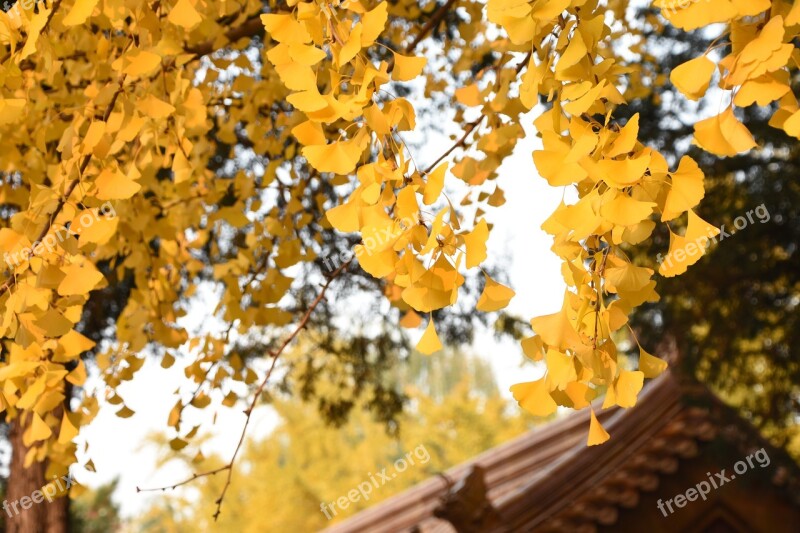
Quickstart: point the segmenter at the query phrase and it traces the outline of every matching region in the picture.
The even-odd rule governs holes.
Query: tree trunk
[[[41,503],[35,503],[32,496],[36,491],[40,491],[47,481],[45,477],[46,463],[36,461],[27,468],[24,467],[24,460],[29,448],[23,444],[22,434],[24,430],[18,419],[11,423],[9,436],[12,452],[6,499],[3,509],[7,533],[68,533],[69,527],[68,519],[69,503],[68,496],[58,498],[49,503],[45,498]]]

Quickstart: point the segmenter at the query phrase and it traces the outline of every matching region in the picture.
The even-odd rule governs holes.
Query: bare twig
[[[327,290],[333,281],[348,267],[352,260],[342,264],[331,274],[315,299],[309,306],[293,331],[286,337],[278,348],[269,352],[272,362],[264,378],[256,390],[248,407],[245,411],[246,419],[236,447],[230,461],[225,465],[216,469],[201,473],[195,473],[190,477],[177,483],[162,487],[144,489],[137,487],[137,492],[146,492],[171,490],[191,482],[197,479],[214,475],[227,470],[227,477],[219,498],[215,501],[216,505],[216,510],[213,516],[216,521],[221,512],[221,507],[226,493],[231,483],[235,461],[240,451],[245,438],[252,414],[269,380],[279,358],[287,347],[306,326],[312,314],[324,298]]]
[[[263,32],[264,29],[260,13],[248,18],[240,25],[227,31],[225,35],[227,42],[231,43],[247,37],[253,37]],[[458,0],[449,0],[435,12],[413,40],[404,49],[407,54],[413,52],[420,42],[434,30],[444,18],[451,7]],[[187,52],[200,56],[208,55],[215,51],[215,41],[210,40],[194,46],[186,47]],[[389,64],[390,70],[393,65],[393,57]]]
[[[432,31],[439,25],[453,5],[458,0],[449,0],[439,8],[422,28],[419,33],[412,42],[407,45],[405,49],[406,53],[410,53],[414,51],[418,44]]]
[[[429,173],[442,161],[446,158],[454,151],[459,148],[466,146],[468,137],[485,119],[487,115],[481,114],[478,118],[469,123],[466,124],[464,134],[446,151],[424,170],[425,174]],[[532,52],[529,52],[515,68],[517,75],[529,62]]]
[[[264,31],[264,27],[259,13],[250,17],[240,25],[227,31],[225,34],[226,40],[230,43],[246,37],[252,37]],[[215,41],[210,40],[200,44],[185,48],[187,52],[200,56],[208,55],[215,51]]]

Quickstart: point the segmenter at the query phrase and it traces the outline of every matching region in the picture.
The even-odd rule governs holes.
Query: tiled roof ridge
[[[615,523],[620,508],[636,506],[641,492],[656,490],[661,475],[676,471],[681,459],[696,456],[701,443],[720,435],[740,447],[766,446],[774,450],[756,429],[699,382],[667,373],[649,383],[641,393],[637,406],[632,409],[613,408],[597,412],[597,417],[613,438],[601,446],[585,447],[589,410],[585,409],[531,431],[415,486],[326,530],[332,533],[363,531],[377,532],[418,531],[455,531],[450,524],[433,516],[435,509],[446,516],[447,510],[440,507],[449,488],[466,478],[477,464],[483,470],[493,518],[497,514],[505,526],[490,531],[594,531],[598,525]],[[792,461],[785,482],[800,487],[800,468]]]

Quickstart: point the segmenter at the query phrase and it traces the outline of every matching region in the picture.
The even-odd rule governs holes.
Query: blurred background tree
[[[257,532],[270,531],[315,531],[330,524],[320,508],[321,502],[333,502],[384,468],[392,473],[394,461],[422,446],[415,464],[384,485],[374,488],[369,500],[352,503],[344,510],[338,510],[334,520],[346,517],[442,472],[524,432],[531,427],[531,418],[520,412],[500,396],[489,365],[478,357],[456,350],[448,350],[429,358],[414,353],[405,367],[397,369],[394,379],[407,385],[405,392],[410,399],[409,407],[399,419],[399,430],[392,435],[383,424],[374,420],[367,410],[355,409],[346,423],[338,429],[324,424],[318,411],[294,398],[273,398],[272,404],[282,419],[279,425],[266,439],[250,441],[241,462],[236,465],[227,510],[214,525],[208,511],[219,494],[223,479],[210,478],[197,485],[197,499],[184,493],[166,492],[137,523],[136,529],[143,532],[166,533],[209,530],[213,526],[225,531]],[[211,468],[223,464],[224,458],[209,457],[202,468]],[[262,502],[269,502],[269,515],[265,514]],[[294,358],[305,351],[301,348],[293,352]]]

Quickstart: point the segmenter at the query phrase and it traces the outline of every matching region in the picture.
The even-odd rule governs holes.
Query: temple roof
[[[682,462],[696,457],[702,448],[712,441],[724,441],[722,454],[738,459],[764,447],[775,465],[769,469],[772,484],[791,495],[793,505],[800,505],[800,469],[783,451],[770,446],[750,424],[725,405],[704,386],[692,381],[679,380],[668,372],[649,383],[642,392],[636,407],[629,409],[613,408],[597,412],[598,419],[612,438],[601,446],[586,447],[590,410],[584,409],[533,430],[390,498],[327,529],[328,533],[368,532],[541,531],[593,532],[614,524],[622,510],[636,508],[643,494],[654,491],[662,478],[676,472]]]

